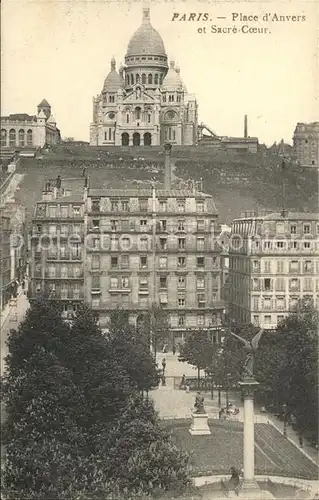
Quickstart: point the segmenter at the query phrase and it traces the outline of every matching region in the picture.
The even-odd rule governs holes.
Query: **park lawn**
[[[165,421],[166,427],[177,446],[187,452],[190,457],[190,469],[192,477],[216,474],[228,474],[232,466],[243,469],[243,424],[239,422],[228,422],[210,421],[211,436],[192,436],[189,432],[190,420]],[[286,439],[271,424],[255,424],[255,469],[257,475],[273,475],[291,477],[313,480],[317,480],[319,471],[318,467],[302,453],[299,449]]]

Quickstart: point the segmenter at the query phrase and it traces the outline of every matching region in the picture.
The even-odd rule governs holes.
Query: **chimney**
[[[165,154],[164,171],[164,189],[166,190],[170,190],[171,188],[171,152],[172,146],[169,142],[164,145]]]
[[[245,115],[244,120],[244,138],[247,139],[248,135],[248,130],[247,119],[247,115]]]

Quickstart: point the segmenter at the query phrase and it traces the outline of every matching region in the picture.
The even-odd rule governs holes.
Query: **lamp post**
[[[287,405],[285,402],[282,406],[284,421],[283,433],[284,437],[287,437]]]

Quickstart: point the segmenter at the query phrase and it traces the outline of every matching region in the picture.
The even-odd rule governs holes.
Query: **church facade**
[[[163,41],[160,35],[153,27],[150,20],[150,9],[143,9],[143,18],[141,27],[134,33],[129,42],[125,59],[125,65],[120,67],[117,72],[115,58],[112,59],[110,71],[105,80],[101,94],[93,98],[93,121],[90,127],[90,146],[158,146],[167,142],[178,145],[193,145],[197,143],[198,107],[195,96],[188,93],[180,75],[180,70],[172,60],[169,65]]]

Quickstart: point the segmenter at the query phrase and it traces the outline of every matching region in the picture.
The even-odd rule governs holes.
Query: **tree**
[[[186,362],[196,367],[198,374],[198,391],[200,388],[200,370],[210,368],[212,364],[213,355],[215,350],[211,340],[209,339],[207,331],[201,330],[197,331],[191,332],[187,338],[185,343],[181,347],[179,356],[178,360],[182,362]]]
[[[191,485],[187,469],[188,457],[171,443],[169,436],[160,425],[151,400],[142,400],[138,397],[133,397],[124,414],[120,416],[117,424],[113,429],[110,439],[112,444],[106,460],[106,467],[110,478],[115,481],[121,491],[140,491],[150,494],[157,490],[182,491]]]
[[[112,353],[112,359],[127,373],[131,386],[141,392],[148,391],[153,387],[158,384],[158,377],[155,362],[150,352],[148,340],[145,336],[140,334],[135,327],[122,320],[116,315],[111,317],[110,332],[108,338],[109,344],[109,348]]]

